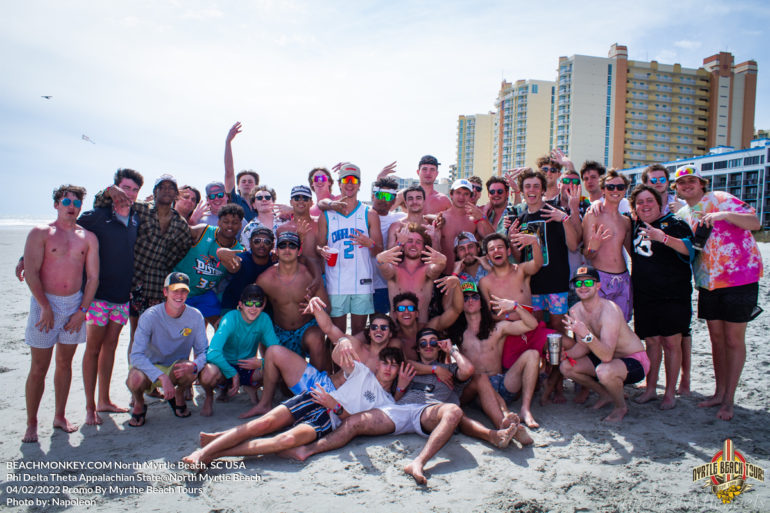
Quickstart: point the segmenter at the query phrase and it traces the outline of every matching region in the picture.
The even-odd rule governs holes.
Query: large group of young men
[[[404,470],[424,484],[424,466],[457,429],[499,447],[533,443],[526,429],[539,427],[531,404],[539,387],[541,406],[565,401],[564,377],[575,382],[575,402],[585,402],[592,391],[599,395],[593,407],[614,406],[605,421],[620,421],[628,411],[623,386],[648,380],[637,402],[655,401],[658,370],[665,355],[666,387],[660,408],[673,408],[677,395],[689,394],[691,276],[699,290],[698,316],[708,321],[716,381],[714,394],[699,405],[718,406],[718,418],[732,419],[735,391],[745,359],[745,324],[758,313],[757,293],[763,265],[751,232],[760,226],[753,209],[728,193],[711,191],[696,166],[682,166],[671,179],[666,167],[651,165],[627,200],[629,178],[590,160],[578,171],[558,149],[538,161],[538,169],[524,168],[491,178],[485,183],[489,204],[478,206],[484,187],[477,178],[455,180],[447,197],[434,189],[440,163],[430,154],[421,158],[417,169],[420,185],[399,191],[392,163],[381,170],[372,187],[370,207],[360,200],[361,169],[350,162],[311,170],[306,184],[292,187],[290,206],[275,205],[275,194],[253,170],[234,173],[232,143],[242,126],[237,122],[226,137],[224,181],[207,184],[204,196],[165,173],[155,180],[150,201],[137,201],[144,177],[130,169],[118,169],[113,184],[97,194],[93,209],[80,214],[86,190],[69,184],[54,191],[55,222],[31,230],[17,272],[33,293],[26,337],[33,358],[26,388],[28,419],[24,442],[37,441],[38,411],[54,346],[56,350],[54,427],[70,432],[78,428],[64,417],[76,344],[87,343],[82,367],[86,396],[86,424],[101,424],[99,412],[130,413],[129,427],[142,427],[147,420],[146,394],[164,397],[176,417],[190,417],[191,388],[198,384],[205,392],[201,415],[213,415],[216,391],[224,401],[244,390],[253,405],[240,418],[258,417],[222,433],[200,433],[201,448],[183,459],[196,467],[219,457],[279,452],[298,459],[342,446],[357,435],[415,432],[428,438],[422,452]],[[120,330],[131,320],[128,385],[132,398],[130,411],[111,402],[110,381]],[[476,400],[493,427],[466,416],[461,406]],[[549,356],[547,338],[561,334],[561,351]],[[293,397],[275,406],[276,393],[282,388]],[[294,427],[272,438],[255,438],[289,426]],[[333,171],[338,174],[339,196],[332,195]],[[508,409],[520,399],[519,415]],[[209,342],[206,323],[216,330]]]

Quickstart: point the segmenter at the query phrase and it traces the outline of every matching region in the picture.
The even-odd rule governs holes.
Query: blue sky
[[[443,176],[454,161],[457,115],[491,111],[501,80],[554,79],[559,55],[605,55],[614,42],[629,46],[629,58],[698,67],[708,55],[730,50],[738,63],[753,58],[760,65],[755,126],[770,129],[769,43],[770,7],[764,2],[583,2],[573,9],[570,2],[388,2],[220,1],[49,2],[33,1],[6,3],[0,25],[0,168],[7,189],[0,216],[52,214],[50,192],[61,182],[85,185],[91,194],[108,183],[115,169],[128,166],[143,173],[148,183],[141,194],[149,193],[154,178],[166,171],[198,187],[223,175],[223,139],[235,120],[245,125],[234,145],[236,169],[254,168],[285,202],[291,185],[305,182],[310,167],[351,160],[372,176],[389,161],[399,161],[399,176],[411,176],[421,155],[428,153],[438,156]],[[80,139],[85,133],[95,144]]]

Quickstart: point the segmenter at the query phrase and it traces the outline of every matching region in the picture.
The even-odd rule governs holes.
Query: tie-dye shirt
[[[697,253],[693,265],[693,272],[696,286],[710,290],[756,283],[764,273],[760,252],[752,233],[729,222],[720,220],[716,222],[703,250]],[[755,209],[729,193],[718,191],[714,191],[705,194],[699,203],[691,207],[686,204],[675,214],[687,222],[695,233],[698,221],[703,215],[722,211],[738,213],[748,213],[755,214]]]

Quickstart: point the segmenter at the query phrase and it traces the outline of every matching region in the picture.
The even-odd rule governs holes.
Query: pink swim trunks
[[[107,325],[111,321],[124,326],[128,320],[128,309],[129,303],[117,304],[100,300],[95,300],[91,303],[86,315],[86,320],[88,324],[102,327]]]

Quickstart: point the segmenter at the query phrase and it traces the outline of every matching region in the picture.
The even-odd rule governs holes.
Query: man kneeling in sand
[[[131,366],[126,383],[133,396],[133,409],[129,426],[139,427],[144,425],[147,409],[144,400],[144,393],[150,391],[159,385],[175,416],[183,418],[192,415],[185,403],[184,390],[190,387],[205,364],[208,344],[204,319],[200,311],[193,307],[185,304],[189,291],[189,278],[185,273],[172,272],[165,279],[163,291],[165,302],[149,308],[140,316],[130,357]],[[196,359],[192,362],[187,359],[193,349]]]
[[[650,365],[644,346],[625,321],[623,311],[612,301],[599,297],[600,283],[600,274],[594,267],[584,266],[578,268],[571,282],[581,302],[572,307],[564,320],[565,327],[573,332],[574,340],[562,337],[568,350],[562,354],[566,360],[561,362],[560,369],[564,376],[598,393],[600,397],[592,408],[599,409],[612,402],[615,408],[603,421],[620,422],[628,411],[624,396],[623,384],[634,384],[644,379]]]
[[[78,428],[64,417],[72,374],[71,363],[78,344],[86,342],[85,315],[98,287],[99,263],[97,237],[76,224],[85,192],[84,188],[66,184],[53,192],[54,207],[57,211],[57,219],[49,225],[33,228],[28,235],[24,252],[25,274],[31,293],[30,312],[24,340],[30,346],[31,364],[26,384],[27,429],[22,442],[37,442],[37,414],[44,390],[46,374],[56,345],[55,396],[55,410],[53,426],[67,432],[73,432]],[[85,293],[81,293],[84,265],[86,273]]]
[[[332,355],[334,362],[341,366],[347,380],[330,394],[320,386],[291,398],[262,416],[224,432],[199,434],[202,448],[183,458],[183,462],[196,469],[201,469],[214,459],[225,456],[249,456],[273,453],[309,443],[329,433],[340,425],[340,416],[344,417],[370,408],[394,403],[389,391],[399,374],[399,368],[403,363],[403,353],[397,348],[385,348],[380,352],[376,376],[364,364],[341,352],[338,345]],[[268,434],[291,425],[291,429],[274,437],[251,440],[256,437]]]

